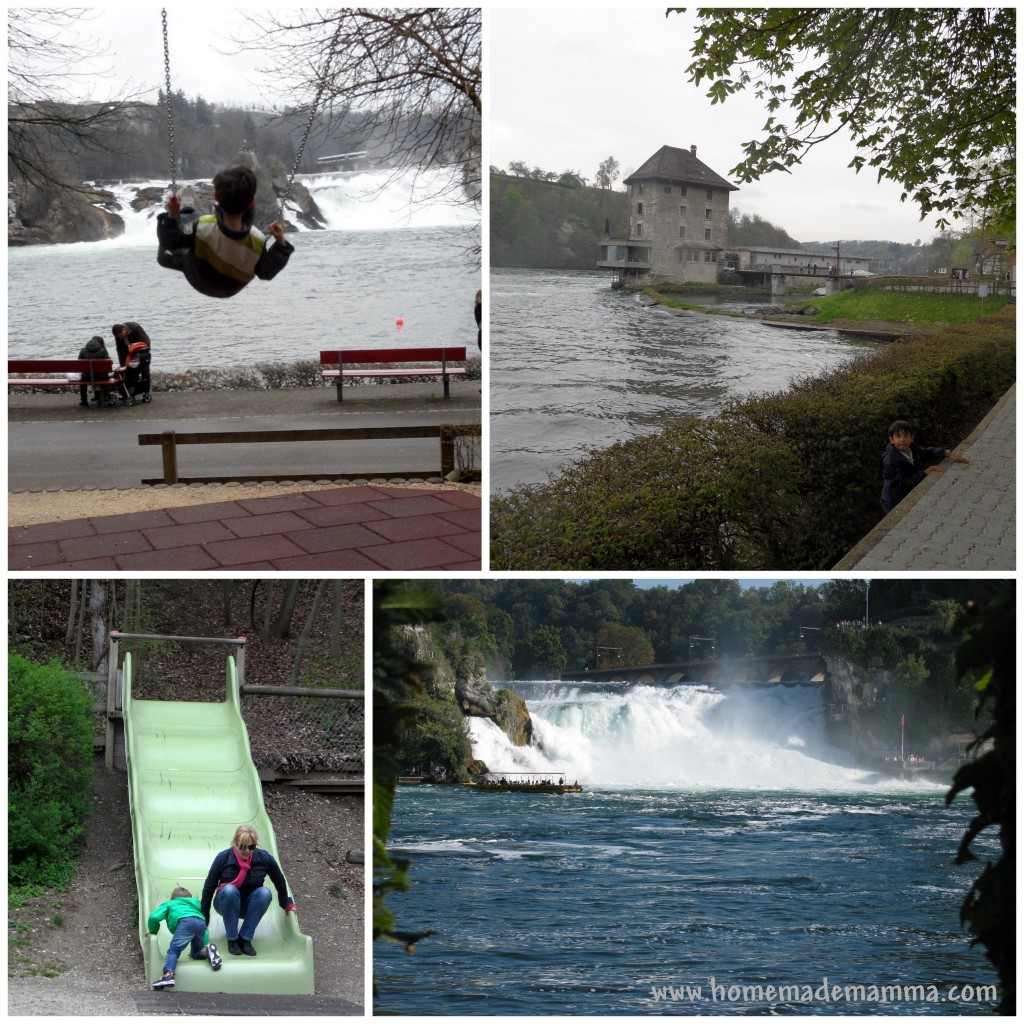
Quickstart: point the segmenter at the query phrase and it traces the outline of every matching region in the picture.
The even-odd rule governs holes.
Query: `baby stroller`
[[[117,367],[116,374],[120,383],[118,388],[126,405],[134,405],[136,397],[141,396],[142,403],[150,403],[152,399],[150,391],[150,366],[151,356],[147,342],[135,342],[129,346],[124,367]]]

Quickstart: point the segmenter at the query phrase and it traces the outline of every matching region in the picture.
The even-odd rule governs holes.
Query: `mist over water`
[[[516,748],[498,726],[486,719],[469,719],[474,755],[486,762],[492,771],[531,771],[564,774],[591,787],[710,789],[762,789],[842,790],[879,785],[878,776],[855,766],[851,755],[831,745],[826,738],[820,688],[799,686],[736,687],[721,689],[698,685],[636,686],[611,690],[552,681],[514,683],[514,689],[526,700],[534,726],[534,744]],[[886,779],[884,785],[902,787],[905,783]]]

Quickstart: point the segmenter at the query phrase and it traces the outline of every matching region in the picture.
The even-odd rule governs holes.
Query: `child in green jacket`
[[[175,969],[180,953],[191,943],[191,959],[207,959],[214,971],[219,970],[223,959],[218,955],[216,947],[209,939],[206,922],[201,910],[199,900],[194,898],[186,888],[178,887],[172,891],[170,900],[163,903],[150,914],[147,921],[149,934],[158,935],[161,921],[165,921],[172,934],[165,961],[162,977],[151,985],[155,990],[174,986],[175,980]]]

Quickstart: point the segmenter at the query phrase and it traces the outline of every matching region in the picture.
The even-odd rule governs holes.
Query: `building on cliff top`
[[[689,150],[664,145],[625,181],[629,206],[627,235],[625,239],[602,238],[602,251],[598,267],[615,271],[613,286],[641,287],[663,281],[677,283],[691,282],[716,283],[720,255],[727,242],[729,193],[739,190],[696,157],[697,147],[692,145]]]

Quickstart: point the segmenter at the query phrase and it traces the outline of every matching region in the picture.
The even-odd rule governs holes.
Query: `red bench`
[[[466,347],[435,347],[430,348],[384,349],[357,350],[353,349],[323,350],[319,354],[323,377],[336,382],[338,401],[343,401],[343,383],[346,378],[364,377],[389,378],[439,376],[443,378],[445,400],[450,397],[449,378],[467,375],[466,367],[451,367],[452,362],[466,362]],[[408,365],[413,363],[426,363],[439,365]]]
[[[61,387],[76,387],[115,388],[119,382],[110,376],[113,368],[113,360],[108,359],[8,359],[8,387],[56,388]],[[68,380],[68,373],[103,377],[97,380]],[[11,374],[37,374],[42,373],[55,374],[49,377],[27,376],[12,377]]]

